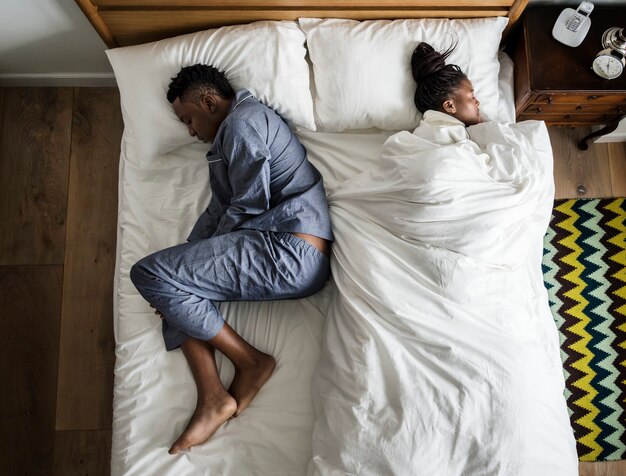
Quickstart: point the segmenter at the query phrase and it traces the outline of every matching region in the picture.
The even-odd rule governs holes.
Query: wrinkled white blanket
[[[381,164],[345,181],[329,198],[336,240],[333,250],[333,278],[336,287],[327,322],[324,347],[314,382],[316,417],[309,475],[507,475],[577,475],[576,449],[563,394],[564,383],[556,328],[550,313],[541,271],[542,242],[553,204],[552,154],[546,127],[538,121],[509,125],[486,123],[467,128],[446,114],[428,112],[414,133],[402,132],[390,137],[383,147]]]

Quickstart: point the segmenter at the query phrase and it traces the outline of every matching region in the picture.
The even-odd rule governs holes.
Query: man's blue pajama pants
[[[243,229],[218,236],[186,243],[162,250],[143,258],[132,267],[130,273],[131,280],[144,298],[163,315],[163,337],[168,351],[179,347],[187,338],[192,337],[206,341],[217,335],[224,325],[224,319],[214,303],[224,301],[250,301],[301,298],[319,291],[326,281],[330,270],[329,259],[311,244],[289,233]]]

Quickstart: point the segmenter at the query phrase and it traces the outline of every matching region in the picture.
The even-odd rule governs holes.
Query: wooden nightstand
[[[597,76],[591,69],[593,59],[602,48],[601,39],[603,32],[610,27],[626,27],[626,6],[609,6],[597,5],[591,15],[591,28],[582,44],[575,48],[561,44],[552,37],[552,28],[563,7],[538,7],[527,9],[522,23],[522,27],[515,39],[512,54],[515,65],[515,97],[517,121],[532,119],[545,121],[548,126],[578,126],[604,124],[605,128],[587,136],[579,144],[579,148],[586,149],[588,139],[614,131],[620,119],[626,115],[626,72],[616,79],[605,80]]]

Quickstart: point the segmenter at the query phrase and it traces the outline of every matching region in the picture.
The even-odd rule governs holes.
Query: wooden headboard
[[[508,16],[510,20],[505,35],[519,18],[529,0],[305,0],[75,0],[108,47],[128,46],[221,26],[248,23],[260,20],[295,20],[301,17],[367,19],[431,18],[460,18]]]

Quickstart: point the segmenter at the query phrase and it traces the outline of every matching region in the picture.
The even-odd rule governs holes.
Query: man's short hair
[[[181,100],[190,100],[194,102],[198,102],[202,94],[210,93],[215,94],[224,99],[233,99],[235,96],[235,92],[224,73],[212,66],[201,64],[184,67],[180,70],[176,77],[172,78],[168,88],[167,98],[170,103],[174,102],[177,97]]]

